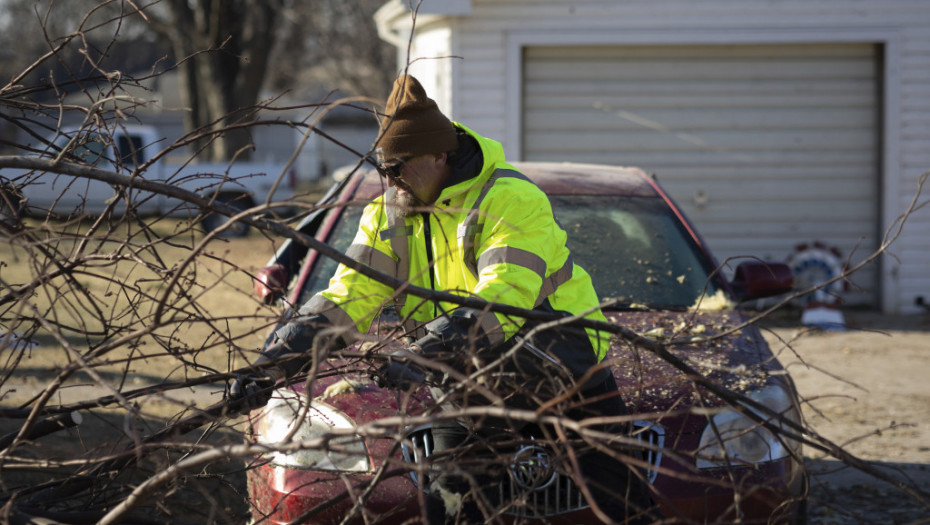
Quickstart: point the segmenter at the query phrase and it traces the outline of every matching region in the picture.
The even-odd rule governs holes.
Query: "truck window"
[[[121,165],[128,167],[136,167],[145,161],[142,148],[143,146],[141,137],[133,135],[128,136],[124,135],[120,135],[117,140],[117,144],[119,152]]]

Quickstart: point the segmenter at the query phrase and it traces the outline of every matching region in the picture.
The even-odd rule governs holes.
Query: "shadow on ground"
[[[92,523],[97,521],[104,511],[125,498],[133,488],[182,458],[214,446],[241,443],[244,436],[238,427],[208,425],[186,435],[169,438],[157,445],[147,447],[146,453],[128,466],[94,475],[86,484],[78,476],[97,463],[125,456],[136,440],[164,427],[164,422],[141,418],[130,418],[112,411],[94,410],[85,413],[83,422],[77,427],[63,430],[16,447],[4,461],[0,474],[0,500],[9,506],[4,510],[18,509],[66,522]],[[195,471],[188,471],[141,501],[128,518],[135,523],[208,524],[241,524],[248,513],[244,461],[237,458],[227,458]],[[23,419],[0,419],[0,435],[18,431]],[[68,494],[53,489],[67,480],[79,482],[81,490]]]
[[[910,463],[893,463],[874,461],[869,464],[923,497],[923,502],[892,484],[848,466],[838,460],[806,459],[806,464],[811,474],[811,487],[809,503],[809,523],[823,525],[868,524],[898,524],[927,523],[930,516],[930,465]]]

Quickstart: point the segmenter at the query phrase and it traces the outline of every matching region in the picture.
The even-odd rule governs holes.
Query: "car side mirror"
[[[738,265],[733,279],[730,284],[739,299],[744,300],[763,298],[791,292],[793,288],[793,274],[789,266],[784,263],[752,261],[747,261]]]
[[[253,279],[253,288],[255,293],[264,304],[271,304],[278,298],[284,295],[288,279],[288,275],[286,270],[283,265],[277,264],[264,267],[257,271]]]

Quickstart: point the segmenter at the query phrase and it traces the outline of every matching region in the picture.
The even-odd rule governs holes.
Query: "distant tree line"
[[[382,0],[317,0],[310,2],[291,0],[224,0],[218,1],[152,0],[8,0],[0,5],[0,87],[4,99],[21,101],[20,111],[53,114],[62,110],[57,106],[66,95],[88,89],[105,91],[117,74],[125,86],[167,71],[177,71],[187,130],[224,130],[217,136],[206,135],[191,145],[207,160],[227,160],[235,156],[248,156],[249,134],[239,126],[256,118],[255,106],[263,99],[287,93],[292,97],[306,100],[335,89],[344,95],[363,95],[383,100],[396,69],[394,48],[379,39],[373,17]],[[6,144],[12,142],[14,107],[0,108],[2,138]]]

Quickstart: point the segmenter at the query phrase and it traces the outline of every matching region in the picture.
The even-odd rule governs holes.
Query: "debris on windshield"
[[[691,322],[681,321],[674,329],[675,333],[682,337],[686,337],[693,343],[699,343],[706,340],[707,327],[703,324],[692,324]]]
[[[688,310],[694,312],[705,311],[728,311],[733,310],[735,306],[722,289],[718,289],[714,295],[708,296],[705,294],[700,295],[695,303]]]
[[[664,327],[658,327],[650,330],[644,333],[643,337],[655,340],[664,340],[666,337],[666,333]]]

